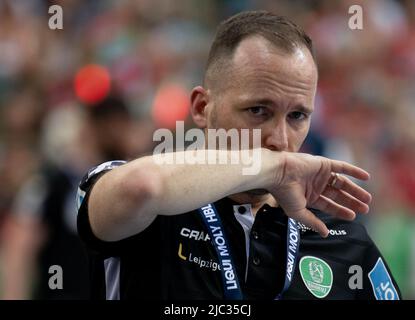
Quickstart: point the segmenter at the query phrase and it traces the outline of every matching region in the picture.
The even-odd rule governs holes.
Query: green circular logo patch
[[[309,291],[317,298],[322,298],[326,297],[329,293],[332,287],[333,279],[333,274],[331,269],[329,265],[323,260],[319,258],[312,256],[305,256],[301,258],[299,265],[300,273],[304,283]]]

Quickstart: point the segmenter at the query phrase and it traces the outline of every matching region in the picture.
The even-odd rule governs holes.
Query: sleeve
[[[365,300],[400,300],[402,299],[400,290],[384,258],[375,244],[368,235],[370,245],[366,250],[364,257],[362,266],[363,272],[363,290],[359,290],[358,299]]]
[[[78,186],[77,197],[77,208],[78,212],[77,219],[77,224],[78,234],[87,247],[97,253],[110,256],[116,255],[122,245],[126,241],[122,240],[113,242],[109,242],[101,240],[95,236],[91,228],[88,215],[88,199],[94,185],[103,175],[113,169],[126,163],[125,161],[110,161],[102,164],[89,170],[87,174],[83,178]]]

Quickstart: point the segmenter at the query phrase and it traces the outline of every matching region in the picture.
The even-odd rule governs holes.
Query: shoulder
[[[344,236],[348,239],[352,239],[368,246],[372,246],[373,242],[367,231],[366,227],[360,222],[356,220],[351,221],[339,219],[319,210],[314,209],[310,209],[314,214],[326,224],[329,230],[329,236]]]
[[[93,180],[98,176],[104,173],[122,165],[128,163],[125,161],[119,160],[116,160],[112,161],[108,161],[101,164],[97,166],[93,167],[85,174],[80,183],[80,187],[81,189],[87,187],[90,183]]]

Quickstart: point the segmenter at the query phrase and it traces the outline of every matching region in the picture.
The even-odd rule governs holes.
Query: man
[[[191,112],[195,123],[199,128],[248,129],[261,129],[261,169],[257,175],[241,175],[242,165],[184,164],[158,165],[154,155],[126,163],[119,161],[109,162],[91,170],[80,184],[79,197],[78,230],[91,252],[93,297],[113,299],[327,299],[399,299],[398,288],[380,254],[362,226],[352,222],[356,212],[368,213],[371,196],[341,173],[365,180],[370,176],[364,170],[343,162],[297,153],[308,132],[317,84],[317,68],[313,57],[311,40],[301,29],[288,20],[270,13],[253,11],[239,14],[220,24],[210,52],[203,86],[194,87],[191,96]],[[364,275],[349,285],[350,266],[363,269]],[[214,150],[215,156],[237,157],[241,151]],[[197,154],[206,150],[179,152]]]

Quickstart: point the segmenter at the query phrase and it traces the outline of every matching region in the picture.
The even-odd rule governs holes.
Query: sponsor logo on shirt
[[[300,273],[304,283],[309,291],[316,297],[320,299],[326,297],[329,293],[332,287],[333,281],[333,273],[330,266],[323,260],[319,258],[312,256],[304,256],[300,261],[299,265]]]
[[[379,257],[375,265],[368,275],[376,300],[399,300],[399,296],[385,265],[382,259]]]
[[[182,243],[179,243],[178,253],[178,257],[183,260],[186,261],[197,264],[200,268],[205,268],[213,270],[211,271],[221,270],[221,268],[220,264],[212,259],[208,260],[206,260],[198,256],[193,255],[192,253],[186,254],[184,254],[183,249]]]
[[[329,229],[329,235],[334,236],[342,236],[347,235],[347,234],[346,230],[342,229]],[[298,227],[301,232],[304,233],[308,231],[311,231],[316,232],[316,231],[308,227],[301,223],[298,223]]]
[[[187,228],[183,227],[180,232],[180,235],[187,238],[196,240],[197,241],[209,241],[210,239],[210,238],[207,232],[202,231],[194,230]]]

